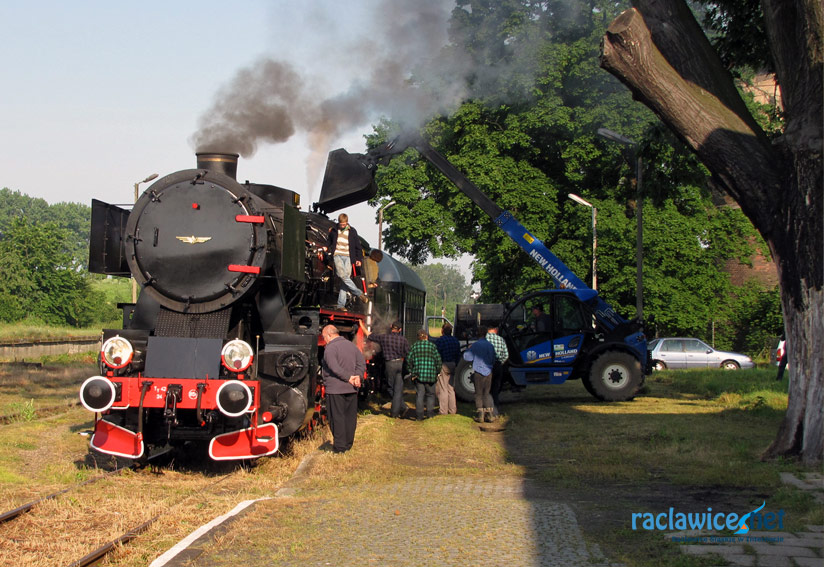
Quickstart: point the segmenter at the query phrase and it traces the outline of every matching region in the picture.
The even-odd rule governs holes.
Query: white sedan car
[[[648,348],[651,353],[654,370],[677,369],[720,368],[731,370],[754,368],[754,362],[750,357],[743,354],[716,350],[697,338],[658,338],[649,342]]]

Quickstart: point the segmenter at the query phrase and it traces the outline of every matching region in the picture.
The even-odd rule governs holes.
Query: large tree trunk
[[[601,66],[624,82],[634,94],[695,151],[704,164],[725,187],[767,241],[778,267],[791,373],[788,410],[777,437],[766,456],[798,454],[808,463],[821,461],[824,450],[824,285],[824,188],[822,184],[822,38],[824,27],[821,0],[761,0],[785,108],[786,128],[783,137],[771,144],[749,114],[730,77],[683,0],[637,0],[611,24],[603,40]]]

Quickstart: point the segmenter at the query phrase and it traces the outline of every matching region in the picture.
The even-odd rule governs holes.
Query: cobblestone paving
[[[374,487],[367,492],[340,496],[351,501],[345,520],[346,529],[341,530],[339,521],[320,522],[329,526],[324,535],[325,549],[335,549],[334,557],[312,558],[296,557],[294,561],[280,564],[305,567],[335,565],[390,565],[397,567],[430,565],[449,566],[481,565],[519,567],[610,565],[597,546],[587,545],[572,510],[567,505],[535,496],[525,481],[512,478],[486,478],[440,479],[420,478],[400,483]]]
[[[724,536],[713,531],[691,531],[668,533],[665,537],[670,540],[689,542],[679,548],[686,554],[701,556],[710,554],[721,556],[731,565],[762,567],[824,567],[824,526],[806,526],[806,530],[797,532],[775,531],[751,531],[744,536]],[[819,473],[806,473],[801,480],[790,473],[781,473],[782,482],[808,492],[810,496],[820,502],[824,501],[824,481]]]

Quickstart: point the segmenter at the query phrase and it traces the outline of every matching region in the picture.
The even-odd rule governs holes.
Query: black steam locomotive
[[[376,189],[370,171],[343,151],[330,153],[320,199],[311,212],[300,211],[298,194],[283,188],[236,181],[237,154],[198,154],[197,168],[169,174],[148,187],[131,211],[93,200],[89,270],[95,273],[133,277],[142,289],[136,304],[123,304],[123,328],[103,330],[99,375],[88,378],[81,387],[81,403],[96,415],[91,447],[100,452],[138,460],[157,447],[202,443],[214,460],[249,459],[277,452],[280,439],[313,428],[322,417],[324,390],[318,373],[324,345],[319,329],[331,323],[363,349],[366,342],[358,323],[360,319],[376,328],[398,319],[409,333],[423,326],[426,290],[414,272],[364,242],[363,268],[352,278],[372,300],[367,304],[352,300],[345,310],[335,308],[339,285],[326,253],[327,234],[334,223],[325,215],[373,197]],[[369,365],[378,374],[379,364]]]

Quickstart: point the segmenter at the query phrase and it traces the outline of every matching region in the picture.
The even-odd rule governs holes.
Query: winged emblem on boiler
[[[192,244],[196,244],[205,242],[209,241],[213,237],[197,237],[193,235],[191,236],[176,236],[177,239],[185,243]]]

